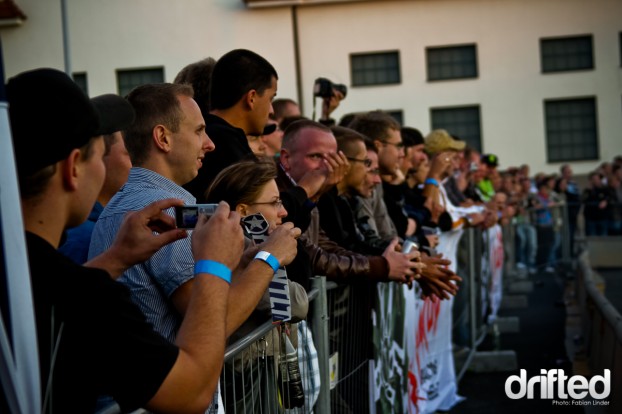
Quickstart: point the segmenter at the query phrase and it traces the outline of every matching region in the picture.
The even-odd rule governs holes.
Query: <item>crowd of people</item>
[[[125,412],[141,407],[157,412],[224,412],[219,381],[226,343],[240,337],[258,315],[270,315],[269,285],[280,268],[287,271],[292,320],[274,329],[308,358],[313,345],[306,321],[311,277],[318,274],[342,284],[417,284],[423,296],[436,301],[449,299],[459,291],[461,279],[456,273],[456,246],[464,228],[516,224],[518,266],[534,272],[540,264],[552,272],[559,256],[561,215],[557,206],[567,204],[572,234],[582,205],[586,234],[621,234],[620,212],[622,156],[590,175],[588,188],[581,193],[567,164],[558,176],[530,175],[528,165],[500,170],[498,156],[480,153],[446,130],[437,129],[424,136],[417,128],[403,126],[382,110],[347,115],[337,122],[329,117],[345,97],[339,90],[323,99],[320,120],[306,119],[293,99],[277,99],[278,72],[268,61],[250,50],[235,49],[217,59],[207,58],[184,67],[172,83],[139,85],[125,97],[109,94],[89,99],[69,77],[54,69],[35,69],[10,78],[6,85],[35,307],[44,412],[88,412],[114,399]],[[175,224],[175,207],[210,202],[219,205],[211,218],[201,214],[194,230],[178,229]],[[244,218],[260,214],[266,222],[267,236],[258,243],[239,225]],[[317,395],[317,389],[304,391],[309,406]],[[417,249],[402,251],[405,242],[415,242]],[[48,128],[45,134],[31,127],[34,123]]]

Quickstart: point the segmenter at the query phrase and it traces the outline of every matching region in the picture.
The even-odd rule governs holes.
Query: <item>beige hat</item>
[[[430,154],[434,154],[446,151],[461,151],[465,148],[466,144],[464,141],[456,140],[450,136],[446,130],[442,129],[437,129],[429,133],[425,139],[425,151]]]

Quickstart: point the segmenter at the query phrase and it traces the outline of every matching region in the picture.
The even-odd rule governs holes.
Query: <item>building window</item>
[[[76,84],[81,88],[84,93],[88,96],[87,76],[86,72],[81,72],[79,73],[73,73],[73,79]]]
[[[164,82],[164,69],[160,66],[159,68],[137,69],[117,70],[117,76],[118,92],[120,96],[125,96],[134,88],[141,85],[152,83],[160,83]]]
[[[481,152],[482,151],[481,138],[481,132],[480,109],[479,105],[445,108],[433,108],[430,110],[431,114],[431,122],[432,130],[437,129],[443,129],[447,130],[449,134],[466,142],[471,147],[476,149]]]
[[[363,86],[393,84],[399,84],[401,80],[399,61],[399,51],[387,52],[359,54],[352,54],[350,57],[352,86]]]
[[[427,71],[428,81],[455,79],[475,78],[478,76],[477,55],[476,45],[466,45],[462,46],[436,47],[426,47]]]
[[[593,58],[593,40],[590,34],[585,36],[575,36],[571,37],[540,39],[542,73],[590,69],[594,69]]]
[[[598,144],[596,114],[596,98],[577,99],[553,100],[545,101],[545,111],[547,150],[547,156],[548,162],[556,162],[598,159]]]
[[[401,110],[389,110],[384,112],[388,113],[391,116],[402,126],[404,125],[403,118],[403,111]]]

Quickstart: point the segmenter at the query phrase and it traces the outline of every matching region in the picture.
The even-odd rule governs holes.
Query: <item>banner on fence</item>
[[[457,385],[452,350],[452,315],[453,297],[448,300],[440,300],[436,298],[423,298],[419,294],[415,299],[415,313],[417,317],[415,336],[414,354],[410,361],[409,374],[409,390],[408,413],[432,413],[438,410],[448,410],[464,398],[457,394]],[[455,272],[458,243],[463,233],[463,229],[457,229],[442,233],[439,238],[438,252],[451,261],[449,268]]]
[[[376,293],[376,297],[372,313],[373,335],[373,359],[371,363],[371,370],[370,393],[373,397],[373,403],[370,408],[370,412],[386,413],[391,412],[402,413],[406,412],[408,385],[408,357],[406,349],[406,328],[407,314],[406,301],[404,292],[405,286],[394,283],[378,283]],[[409,294],[413,295],[412,289]]]
[[[275,273],[269,287],[269,294],[273,324],[284,322],[291,320],[291,302],[289,292],[288,277],[284,267],[280,267]],[[246,235],[258,245],[268,239],[269,224],[261,213],[256,213],[242,218],[242,224]]]
[[[489,262],[490,279],[488,281],[488,289],[490,309],[489,321],[492,321],[497,316],[502,298],[502,282],[504,262],[504,252],[502,228],[497,224],[483,233],[483,237],[487,237],[490,261]]]

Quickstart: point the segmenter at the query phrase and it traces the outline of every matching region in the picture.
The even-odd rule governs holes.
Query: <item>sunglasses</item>
[[[372,162],[372,160],[368,158],[364,159],[360,159],[351,157],[345,157],[350,161],[363,163],[365,167],[369,168],[371,166]]]

